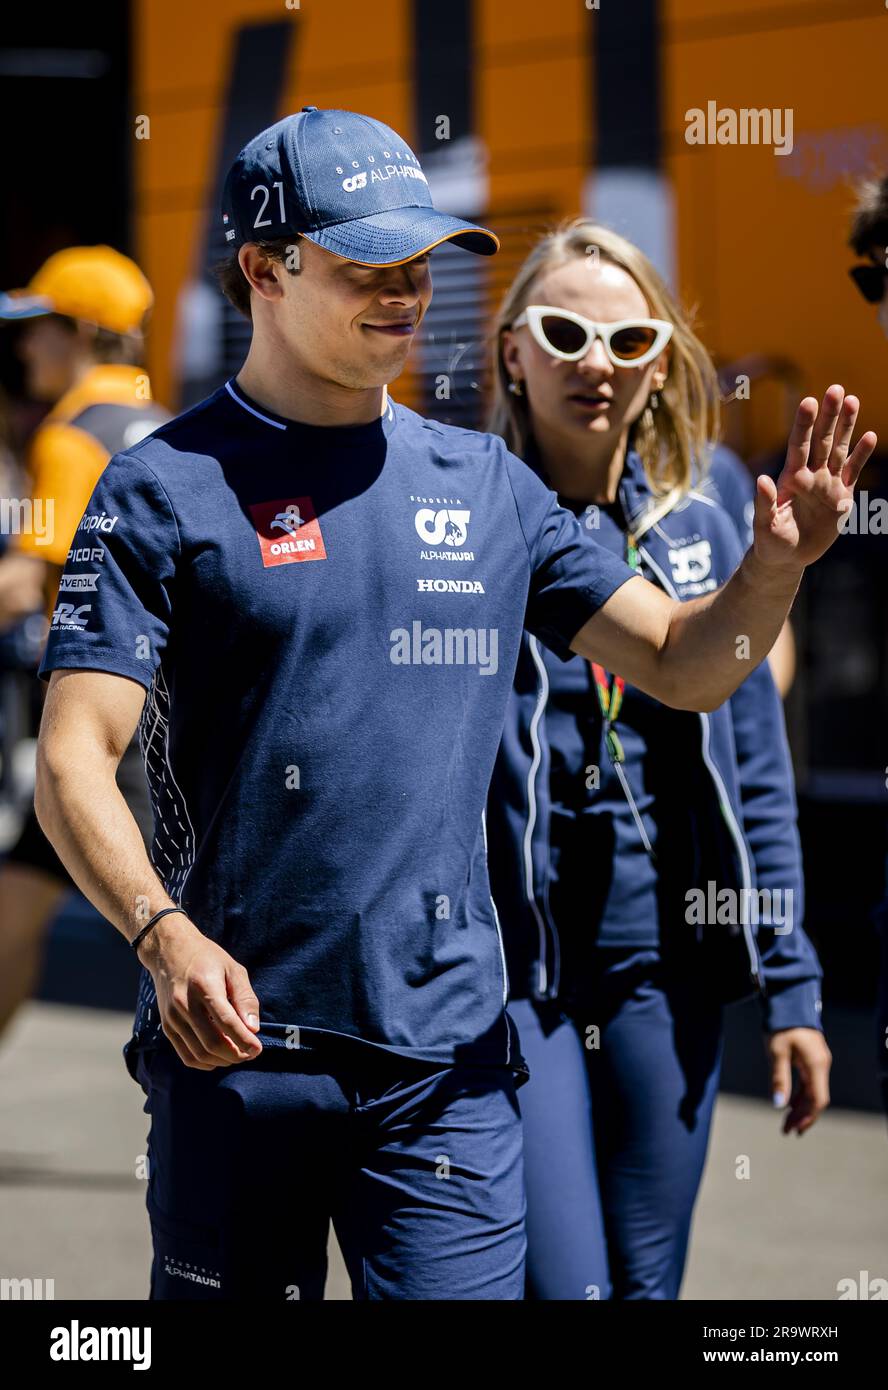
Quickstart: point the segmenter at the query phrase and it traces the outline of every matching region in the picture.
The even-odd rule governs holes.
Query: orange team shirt
[[[140,367],[118,364],[101,364],[91,368],[81,381],[61,398],[34,433],[28,453],[27,468],[33,500],[43,503],[42,536],[37,534],[37,527],[16,537],[19,550],[60,568],[64,566],[77,527],[100,475],[113,454],[134,445],[171,416],[152,401],[147,373]],[[58,578],[55,574],[48,585],[50,615],[55,600]],[[48,506],[52,502],[51,524]]]

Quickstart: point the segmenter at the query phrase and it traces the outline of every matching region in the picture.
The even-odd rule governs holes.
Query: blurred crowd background
[[[839,381],[862,399],[861,421],[884,441],[860,482],[870,500],[888,496],[888,347],[874,311],[854,289],[848,235],[857,182],[888,171],[884,83],[888,12],[872,0],[599,0],[188,0],[121,0],[84,6],[20,7],[5,17],[0,60],[6,215],[0,224],[0,262],[5,287],[25,286],[50,254],[72,245],[109,245],[135,258],[155,290],[145,359],[156,401],[175,413],[201,398],[240,368],[249,328],[214,287],[209,269],[225,254],[219,202],[222,174],[250,135],[306,104],[363,111],[409,134],[439,206],[493,228],[503,251],[489,260],[442,247],[433,257],[435,297],[409,370],[391,389],[396,399],[447,422],[484,426],[488,377],[490,312],[538,233],[564,215],[586,211],[639,243],[695,312],[699,331],[719,366],[724,395],[723,436],[752,472],[779,472],[788,425],[799,398]],[[886,891],[887,537],[878,531],[844,535],[806,580],[792,617],[798,664],[786,706],[797,779],[808,894],[807,926],[824,962],[826,1010],[860,1039],[833,1075],[837,1101],[867,1109],[877,1108],[871,1022],[878,957],[871,915]],[[137,967],[121,941],[77,894],[67,896],[53,925],[38,987],[41,997],[128,1010]],[[41,608],[0,633],[0,852],[13,843],[30,796],[38,701],[33,680],[47,620]],[[49,406],[31,397],[19,350],[22,325],[0,326],[0,496],[27,497],[28,444]],[[728,108],[769,108],[792,112],[792,148],[687,143],[686,113],[711,101]]]

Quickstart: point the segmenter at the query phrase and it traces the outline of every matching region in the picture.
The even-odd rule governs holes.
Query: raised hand
[[[837,538],[842,520],[853,503],[854,488],[863,467],[877,445],[877,437],[871,430],[862,435],[850,455],[849,448],[859,409],[858,398],[845,394],[842,385],[830,385],[819,407],[815,398],[807,397],[801,401],[789,439],[785,465],[776,483],[765,474],[757,479],[754,530],[754,552],[765,565],[798,570],[819,558]]]

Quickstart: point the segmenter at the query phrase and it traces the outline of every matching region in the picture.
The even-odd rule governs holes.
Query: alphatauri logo
[[[470,511],[461,507],[449,505],[444,507],[423,506],[415,514],[415,528],[421,540],[428,545],[438,546],[442,543],[455,548],[461,547],[466,543]]]

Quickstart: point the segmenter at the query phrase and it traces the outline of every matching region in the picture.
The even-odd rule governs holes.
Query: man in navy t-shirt
[[[445,238],[483,255],[498,249],[494,234],[434,210],[419,161],[394,131],[364,116],[309,107],[259,134],[239,155],[226,180],[222,222],[234,255],[221,274],[224,291],[253,321],[252,345],[242,370],[206,400],[110,460],[83,516],[61,586],[41,675],[51,676],[41,737],[36,803],[41,824],[83,891],[136,948],[144,968],[128,1064],[149,1095],[154,1297],[322,1298],[327,1227],[332,1216],[358,1298],[521,1298],[524,1245],[520,1134],[515,1088],[525,1071],[510,1018],[502,943],[488,884],[483,812],[523,626],[560,656],[592,656],[664,702],[702,710],[721,704],[771,646],[807,565],[833,541],[838,513],[875,441],[867,434],[845,462],[858,404],[838,387],[801,405],[781,486],[760,480],[755,547],[722,591],[678,605],[596,544],[544,484],[495,437],[432,423],[386,398],[432,295],[427,256]],[[151,862],[113,779],[117,761],[138,723],[155,809]]]

